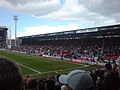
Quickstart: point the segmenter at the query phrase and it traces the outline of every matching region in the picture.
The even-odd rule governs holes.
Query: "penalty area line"
[[[89,65],[84,65],[84,67],[76,67],[63,69],[51,71],[43,72],[38,73],[40,74],[45,74],[55,72],[56,73],[60,73],[58,72],[63,71],[75,69],[81,69],[85,67],[89,67]],[[26,74],[29,75],[36,75],[37,73],[33,73],[35,74]],[[26,76],[26,75],[25,74],[25,76]]]
[[[69,68],[63,69],[52,71],[45,72],[41,72],[41,74],[49,73],[53,72],[57,73],[61,71],[63,71],[75,69],[81,69],[85,67],[72,67],[74,68]]]
[[[18,63],[19,65],[31,70],[37,73],[41,74],[42,73],[34,69],[29,67],[22,64]]]

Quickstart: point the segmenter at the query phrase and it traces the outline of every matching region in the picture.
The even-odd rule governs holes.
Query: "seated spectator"
[[[32,79],[28,81],[28,89],[35,90],[37,90],[37,80],[36,79]]]
[[[55,78],[56,80],[54,90],[61,90],[61,88],[62,84],[59,82],[59,78],[60,74],[57,74]]]
[[[117,69],[119,76],[120,79],[120,57],[117,61]]]
[[[119,73],[114,70],[113,71],[110,64],[108,64],[106,65],[105,66],[107,70],[107,71],[104,78],[103,82],[104,88],[104,90],[119,90],[120,88],[119,89],[120,85],[120,79],[118,74]]]
[[[0,58],[0,90],[21,90],[22,88],[22,76],[21,71],[19,67],[16,63],[5,58]]]
[[[68,75],[62,75],[59,77],[59,81],[63,84],[65,84],[65,86],[63,87],[67,87],[67,90],[95,90],[94,84],[92,79],[90,75],[88,75],[90,74],[82,70],[75,70],[71,71]]]
[[[48,78],[46,82],[46,90],[54,90],[55,84],[55,79],[53,75],[49,75],[51,76],[48,76]]]
[[[115,71],[117,67],[117,65],[115,60],[113,60],[112,69]]]
[[[92,77],[94,84],[95,85],[96,85],[97,77],[96,72],[95,74],[95,70],[90,70],[90,76]]]
[[[109,60],[109,63],[105,64],[105,67],[106,71],[104,75],[104,77],[106,77],[108,73],[109,74],[112,70],[112,66]]]
[[[38,90],[45,90],[45,86],[46,80],[39,80],[38,83]]]
[[[25,90],[28,90],[28,84],[32,79],[32,77],[28,75],[29,76],[25,76],[23,79],[23,83]]]
[[[61,90],[74,90],[70,87],[69,86],[69,85],[62,85],[61,88]]]

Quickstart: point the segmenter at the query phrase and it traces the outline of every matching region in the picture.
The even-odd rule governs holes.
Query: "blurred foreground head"
[[[60,83],[67,85],[73,89],[74,90],[94,90],[94,84],[92,79],[88,72],[81,70],[75,70],[71,71],[68,75],[60,75],[59,80]]]
[[[5,58],[0,58],[0,90],[21,90],[22,84],[22,74],[18,64],[16,64],[16,63]]]

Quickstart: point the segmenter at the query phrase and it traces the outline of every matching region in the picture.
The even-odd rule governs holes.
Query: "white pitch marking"
[[[20,65],[31,70],[40,74],[42,73],[38,71],[29,67],[22,64],[18,63]]]

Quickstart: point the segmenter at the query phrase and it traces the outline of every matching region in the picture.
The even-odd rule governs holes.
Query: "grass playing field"
[[[20,53],[7,51],[0,51],[0,57],[4,57],[9,58],[9,59],[17,62],[20,66],[22,70],[22,73],[24,76],[29,75],[33,76],[34,78],[43,77],[44,77],[50,74],[57,73],[64,73],[70,71],[74,69],[81,68],[83,68],[88,65],[81,64],[70,62],[69,62],[58,60],[47,58],[42,57],[38,56],[28,55]]]

